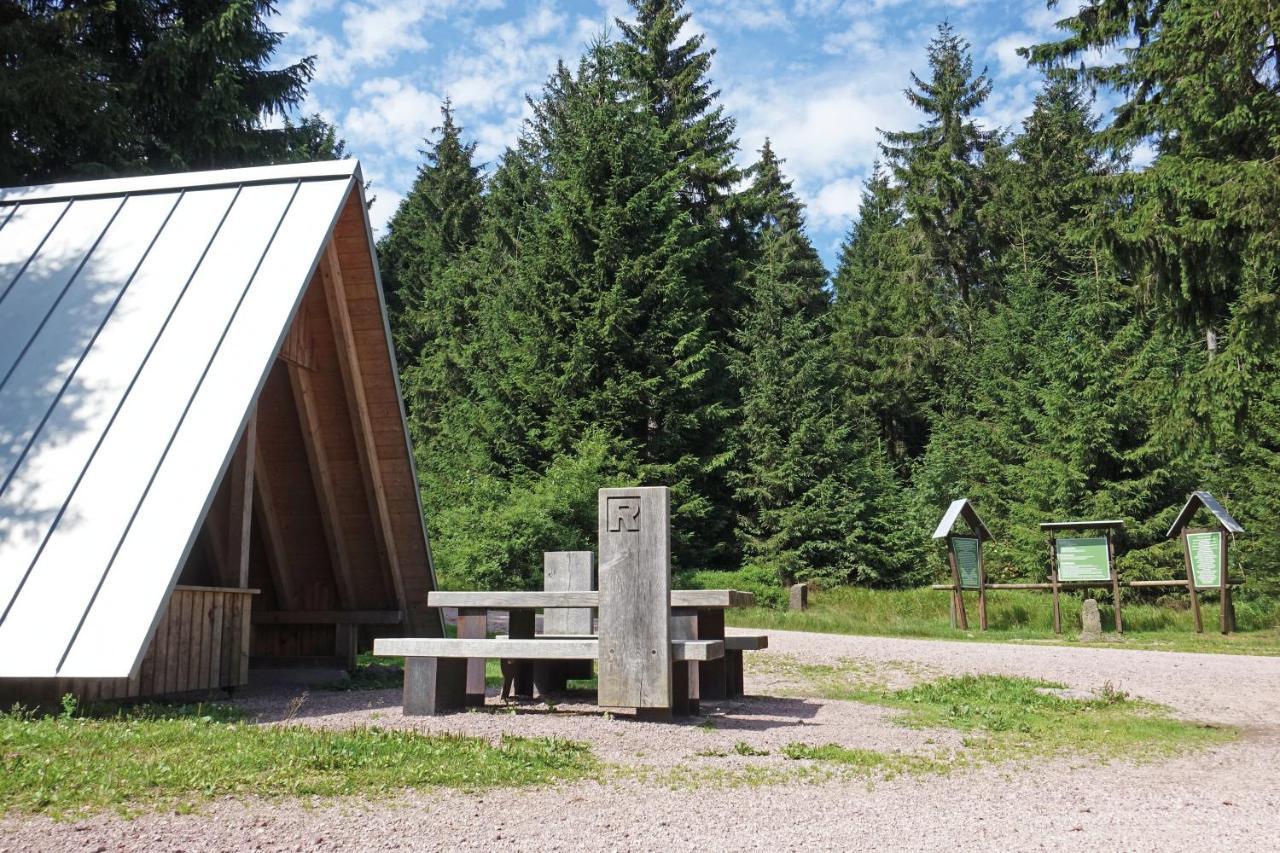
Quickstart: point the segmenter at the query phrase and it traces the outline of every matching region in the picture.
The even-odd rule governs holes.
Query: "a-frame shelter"
[[[426,603],[435,583],[359,168],[355,160],[86,182],[0,190],[0,695],[38,699],[74,692],[89,699],[171,694],[244,684],[253,666],[350,663],[375,634],[440,635],[441,619]]]

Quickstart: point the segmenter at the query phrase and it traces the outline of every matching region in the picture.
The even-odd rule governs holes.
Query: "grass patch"
[[[794,742],[784,746],[780,752],[787,760],[805,760],[832,763],[863,774],[876,773],[887,776],[909,773],[918,774],[944,772],[952,768],[946,761],[925,756],[846,747],[835,744],[816,745]]]
[[[1066,594],[1062,598],[1064,634],[1059,636],[1052,632],[1052,602],[1050,593],[1018,590],[988,592],[989,631],[977,631],[977,594],[965,593],[971,629],[963,632],[950,627],[948,592],[927,589],[890,590],[844,587],[810,593],[810,609],[799,613],[763,607],[726,611],[726,623],[740,627],[857,635],[874,635],[990,641],[1017,641],[1080,645],[1074,638],[1080,623],[1081,597]],[[1179,607],[1126,602],[1123,612],[1126,634],[1093,645],[1159,650],[1269,655],[1280,655],[1280,605],[1265,599],[1248,600],[1241,596],[1235,601],[1239,632],[1225,636],[1217,632],[1218,610],[1216,602],[1206,601],[1201,606],[1206,633],[1195,635],[1190,611]],[[1098,598],[1104,626],[1109,631],[1114,625],[1112,610],[1103,597]]]
[[[1234,729],[1209,726],[1171,717],[1160,706],[1137,700],[1106,685],[1098,694],[1087,698],[1061,694],[1061,684],[1032,679],[991,675],[945,677],[894,690],[883,685],[883,674],[853,661],[835,666],[804,664],[784,658],[773,661],[773,671],[798,684],[792,694],[874,704],[897,710],[894,722],[913,728],[965,731],[964,750],[947,761],[896,754],[878,757],[875,753],[849,755],[847,763],[900,768],[917,759],[926,763],[920,769],[942,770],[955,763],[1015,760],[1072,753],[1103,758],[1148,759],[1235,739]],[[800,755],[802,745],[793,745],[794,756],[839,762],[840,756]]]
[[[496,744],[480,738],[368,729],[333,731],[252,725],[237,719],[234,712],[217,706],[141,706],[105,718],[74,715],[38,716],[18,711],[0,715],[0,810],[65,817],[109,808],[125,812],[156,808],[192,809],[208,799],[225,795],[286,796],[378,795],[410,787],[441,786],[470,789],[538,784],[583,777],[595,771],[596,761],[587,745],[555,738],[504,738]]]

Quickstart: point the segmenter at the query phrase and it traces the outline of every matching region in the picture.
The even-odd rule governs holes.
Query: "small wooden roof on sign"
[[[934,532],[932,538],[937,539],[944,538],[950,534],[958,518],[963,517],[980,539],[985,541],[993,538],[991,534],[967,498],[961,498],[952,501],[943,517]]]
[[[1244,533],[1244,529],[1229,513],[1221,503],[1210,493],[1206,491],[1195,491],[1191,495],[1172,525],[1167,535],[1169,539],[1177,536],[1180,532],[1192,519],[1200,508],[1204,508],[1214,515],[1225,530],[1232,533]]]

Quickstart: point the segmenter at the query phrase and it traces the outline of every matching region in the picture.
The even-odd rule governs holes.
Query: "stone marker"
[[[1095,642],[1102,639],[1102,632],[1099,608],[1096,600],[1091,598],[1084,601],[1082,607],[1082,629],[1078,639],[1083,642]]]
[[[796,611],[802,611],[807,609],[808,589],[808,583],[797,583],[790,586],[789,610]]]

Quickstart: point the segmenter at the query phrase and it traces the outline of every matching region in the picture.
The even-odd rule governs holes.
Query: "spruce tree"
[[[690,270],[691,283],[701,290],[708,312],[707,328],[712,349],[708,354],[711,390],[721,427],[707,432],[710,444],[695,451],[707,460],[728,460],[731,450],[724,442],[738,416],[739,391],[732,373],[725,369],[736,345],[735,322],[745,298],[743,279],[745,267],[756,247],[734,187],[743,177],[734,162],[737,149],[734,120],[726,114],[709,76],[715,51],[705,47],[703,34],[681,38],[681,30],[690,18],[682,0],[631,0],[636,21],[617,20],[622,37],[618,45],[623,76],[634,96],[652,112],[663,135],[662,144],[679,176],[678,198],[692,228],[712,243]],[[709,547],[707,558],[715,564],[731,565],[737,560],[728,472],[722,464],[710,466],[699,475],[698,490],[719,508],[707,521],[719,526],[702,531]]]
[[[829,348],[829,298],[824,267],[804,231],[803,207],[781,170],[781,164],[767,140],[751,173],[752,185],[747,195],[759,234],[760,252],[747,277],[749,299],[740,319],[734,371],[742,385],[743,402],[733,480],[737,499],[744,510],[740,524],[748,565],[763,567],[786,582],[815,578],[833,582],[881,579],[892,573],[881,536],[885,521],[878,500],[892,479],[876,454],[877,448],[854,429],[840,408]]]
[[[1069,36],[1024,52],[1055,76],[1116,89],[1123,98],[1099,140],[1121,155],[1152,139],[1158,156],[1148,169],[1117,174],[1107,187],[1115,207],[1110,232],[1116,253],[1141,286],[1159,302],[1171,320],[1200,333],[1210,354],[1219,351],[1222,336],[1239,359],[1277,342],[1274,303],[1280,290],[1280,234],[1263,211],[1275,209],[1280,193],[1274,165],[1280,154],[1280,90],[1275,71],[1277,19],[1269,4],[1237,0],[1141,0],[1122,2],[1094,0],[1062,23]],[[1118,57],[1110,62],[1083,61],[1092,50]],[[1133,49],[1110,50],[1133,40]]]
[[[562,66],[547,85],[518,149],[508,153],[494,178],[493,237],[483,245],[500,256],[486,262],[485,315],[480,326],[473,377],[479,413],[475,423],[500,470],[544,473],[594,426],[635,459],[646,481],[672,485],[679,560],[700,565],[717,540],[706,534],[718,511],[701,486],[709,469],[724,463],[707,455],[723,417],[711,392],[713,347],[708,336],[706,298],[691,274],[711,242],[691,225],[679,202],[680,175],[664,143],[664,132],[650,111],[639,108],[624,79],[617,47],[598,42],[574,71]]]
[[[285,67],[271,67],[271,57],[284,36],[267,26],[276,9],[270,0],[187,0],[75,4],[42,0],[19,0],[0,9],[0,125],[10,130],[0,137],[0,185],[51,180],[77,175],[176,170],[258,164],[292,159],[290,129],[266,127],[264,117],[284,115],[302,101],[314,65],[310,57]]]
[[[966,304],[984,288],[984,241],[977,217],[987,193],[982,171],[982,155],[996,134],[981,129],[971,116],[985,101],[993,87],[984,70],[975,77],[969,46],[948,23],[942,23],[927,49],[931,76],[928,82],[911,73],[913,87],[905,90],[909,102],[926,116],[923,124],[914,131],[884,132],[881,148],[902,188],[905,208],[926,238],[936,272],[943,280],[942,294]]]
[[[929,409],[934,393],[940,350],[940,326],[931,293],[914,260],[920,235],[905,223],[900,191],[892,185],[887,175],[877,164],[862,193],[859,214],[842,246],[833,282],[835,301],[832,319],[833,357],[841,378],[841,393],[849,418],[871,417],[888,453],[906,478],[909,462],[923,452],[928,439]]]
[[[442,124],[432,130],[438,137],[429,143],[413,186],[388,223],[386,233],[379,243],[379,258],[398,358],[424,382],[457,386],[448,350],[462,344],[470,325],[467,283],[445,275],[451,263],[476,242],[481,220],[483,183],[480,166],[473,162],[475,143],[462,142],[462,129],[456,122],[448,99],[441,107]]]

